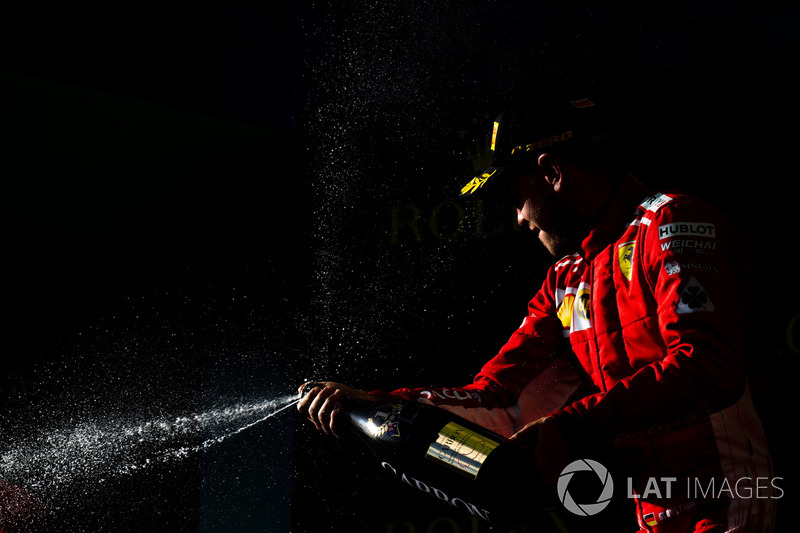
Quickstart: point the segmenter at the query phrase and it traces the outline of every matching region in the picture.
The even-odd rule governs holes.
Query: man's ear
[[[563,168],[560,160],[555,156],[549,153],[544,153],[539,156],[538,161],[539,168],[543,171],[543,175],[548,184],[553,188],[554,192],[560,192],[563,187]]]

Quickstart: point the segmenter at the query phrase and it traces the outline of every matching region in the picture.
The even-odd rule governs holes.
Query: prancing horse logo
[[[624,277],[630,281],[632,276],[632,270],[633,254],[635,246],[635,241],[630,241],[620,245],[618,251],[618,262],[620,270]]]

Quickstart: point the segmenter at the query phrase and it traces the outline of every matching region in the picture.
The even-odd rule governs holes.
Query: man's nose
[[[528,224],[522,213],[522,211],[520,208],[516,208],[518,225],[524,227]]]

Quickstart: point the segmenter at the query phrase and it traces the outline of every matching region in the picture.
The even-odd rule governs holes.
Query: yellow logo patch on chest
[[[635,246],[635,241],[630,241],[620,245],[618,249],[618,263],[620,270],[624,277],[630,281],[632,277],[633,265],[632,266]]]

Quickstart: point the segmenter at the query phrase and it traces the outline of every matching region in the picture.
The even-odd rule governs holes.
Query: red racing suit
[[[391,396],[436,404],[508,437],[545,414],[554,417],[576,459],[593,448],[609,448],[627,478],[616,483],[627,483],[642,531],[770,531],[779,489],[772,477],[765,436],[751,400],[744,368],[747,265],[753,260],[746,241],[727,217],[697,198],[679,193],[655,193],[631,175],[626,177],[599,223],[583,241],[580,253],[563,258],[550,267],[542,287],[528,304],[528,314],[497,355],[484,366],[471,384],[456,388],[435,387],[393,390]],[[575,394],[587,380],[592,389],[576,400]]]

